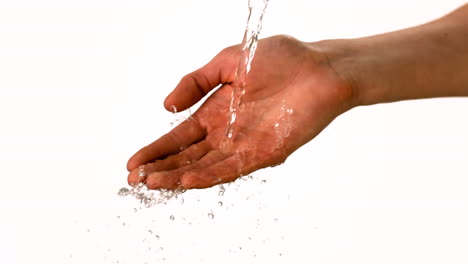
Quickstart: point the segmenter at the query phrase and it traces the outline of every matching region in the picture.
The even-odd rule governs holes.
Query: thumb
[[[234,81],[234,77],[238,54],[238,49],[231,47],[222,51],[207,64],[201,68],[183,77],[174,90],[169,94],[165,100],[164,105],[167,110],[172,112],[176,111],[177,112],[182,111],[190,107],[196,103],[212,90],[220,84],[230,83]]]

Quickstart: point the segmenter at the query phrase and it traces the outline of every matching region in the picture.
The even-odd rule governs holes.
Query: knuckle
[[[233,54],[234,49],[235,50],[237,51],[239,49],[235,48],[238,46],[237,45],[233,46],[227,47],[221,50],[221,52],[219,52],[218,56],[224,56]]]

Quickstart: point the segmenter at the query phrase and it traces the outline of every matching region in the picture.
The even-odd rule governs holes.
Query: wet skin
[[[132,156],[126,165],[129,171],[128,182],[132,184],[145,182],[150,189],[177,189],[206,188],[221,183],[231,182],[241,176],[262,168],[282,163],[294,151],[315,137],[335,118],[353,107],[402,100],[453,96],[468,96],[468,3],[450,14],[427,24],[399,31],[359,39],[328,40],[310,43],[306,43],[287,36],[277,36],[261,40],[249,74],[246,80],[246,90],[234,129],[234,136],[231,144],[224,144],[229,109],[235,73],[240,54],[240,46],[229,47],[221,52],[205,66],[183,78],[175,89],[166,99],[164,105],[170,111],[173,106],[180,111],[188,108],[200,100],[213,89],[217,89],[190,118]],[[293,110],[293,114],[287,116],[289,134],[286,138],[275,130],[275,124],[281,123],[282,107]],[[144,164],[145,176],[140,178],[138,168]]]
[[[191,117],[170,132],[135,154],[128,163],[129,175],[129,183],[145,182],[149,188],[182,189],[210,187],[217,184],[233,181],[239,177],[265,167],[282,163],[295,150],[313,138],[338,115],[351,107],[351,94],[350,87],[335,72],[328,63],[327,58],[312,46],[287,36],[274,36],[260,41],[251,70],[246,80],[245,93],[234,128],[234,137],[230,143],[225,144],[226,138],[225,134],[229,116],[228,112],[233,88],[231,85],[240,55],[240,46],[235,46],[225,49],[204,67],[184,77],[176,88],[166,99],[165,106],[169,111],[175,106],[177,110],[184,110],[197,102],[212,89],[222,84]],[[287,116],[289,135],[284,137],[274,129],[284,115],[281,109],[283,105],[295,112]],[[145,163],[145,177],[139,177],[138,167]]]

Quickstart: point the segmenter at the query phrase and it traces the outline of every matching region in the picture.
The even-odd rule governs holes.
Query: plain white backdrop
[[[126,185],[126,161],[136,150],[167,132],[174,117],[163,109],[162,102],[181,77],[204,64],[223,48],[241,42],[247,15],[247,0],[156,1],[86,0],[79,1],[47,0],[40,1],[0,1],[0,165],[1,173],[0,206],[0,263],[247,263],[468,263],[468,98],[452,98],[415,101],[356,108],[338,118],[314,140],[294,153],[284,165],[255,172],[253,178],[228,187],[224,196],[220,197],[217,188],[185,193],[184,198],[149,209],[141,209],[136,200],[117,197],[117,190]],[[307,42],[329,38],[352,38],[386,32],[420,24],[443,15],[466,2],[454,0],[434,1],[338,1],[271,0],[264,22],[262,37],[286,33]]]

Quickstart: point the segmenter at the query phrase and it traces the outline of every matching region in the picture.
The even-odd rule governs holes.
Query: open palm
[[[245,92],[234,127],[233,140],[228,140],[225,134],[228,123],[230,105],[235,74],[240,54],[240,46],[235,46],[225,49],[204,67],[184,77],[165,102],[166,109],[184,110],[196,103],[211,90],[221,84],[222,86],[215,91],[194,114],[171,131],[154,142],[138,151],[129,161],[127,166],[130,173],[128,179],[130,185],[144,181],[149,189],[177,189],[206,188],[219,184],[233,181],[239,177],[265,167],[280,164],[295,150],[312,139],[337,116],[352,107],[352,89],[333,69],[328,63],[326,54],[313,45],[304,43],[287,36],[274,36],[260,41],[250,72],[246,80]],[[144,165],[144,178],[141,171],[140,165]]]

